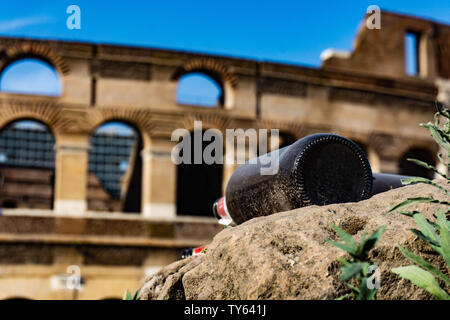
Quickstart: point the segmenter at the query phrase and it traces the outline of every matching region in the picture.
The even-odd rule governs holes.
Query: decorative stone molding
[[[263,94],[269,94],[286,95],[300,97],[306,97],[307,91],[307,83],[293,80],[284,80],[273,78],[264,78],[261,80],[260,89]]]
[[[12,122],[23,119],[32,119],[41,122],[49,128],[56,137],[63,132],[69,131],[76,126],[77,122],[76,120],[64,117],[59,104],[53,101],[45,100],[37,100],[3,99],[0,102],[0,128]]]
[[[299,139],[306,135],[306,129],[304,125],[294,121],[289,121],[289,122],[278,120],[273,120],[265,119],[257,123],[258,129],[268,129],[269,133],[271,129],[279,129],[280,133],[287,133],[292,135],[295,139]]]
[[[399,160],[405,152],[413,148],[420,148],[428,150],[434,154],[437,153],[438,149],[437,145],[432,143],[427,140],[419,140],[407,138],[399,137],[382,133],[370,133],[368,140],[368,147],[372,148],[379,154],[381,158],[390,159],[394,159]]]
[[[16,60],[21,58],[32,57],[37,57],[42,59],[49,63],[61,74],[65,75],[69,73],[70,69],[64,59],[59,55],[51,48],[43,44],[38,42],[22,41],[17,40],[11,45],[7,46],[5,50],[2,53],[2,58],[0,61],[0,66],[2,70],[10,63]]]
[[[103,78],[131,79],[145,81],[149,81],[151,77],[150,64],[134,62],[110,61],[102,60],[100,61],[93,61],[91,64],[91,74],[98,75]]]
[[[149,112],[143,109],[127,107],[128,108],[98,108],[89,110],[86,118],[88,130],[91,134],[101,125],[107,122],[114,121],[123,122],[135,128],[141,136],[144,142],[149,138],[149,134],[154,126],[151,120],[151,117]]]
[[[215,59],[211,58],[194,58],[184,63],[182,67],[182,71],[176,74],[175,78],[185,73],[192,72],[198,70],[207,70],[211,72],[221,76],[223,82],[229,82],[233,88],[236,88],[238,84],[238,78],[230,71],[228,67],[219,62]]]
[[[190,131],[194,130],[194,121],[202,121],[202,129],[210,129],[214,128],[219,130],[223,133],[225,133],[225,130],[229,128],[234,128],[232,125],[232,119],[225,115],[214,113],[197,113],[189,112],[184,115],[183,122],[183,127]]]

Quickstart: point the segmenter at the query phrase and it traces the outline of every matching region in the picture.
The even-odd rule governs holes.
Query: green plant
[[[397,212],[414,218],[415,222],[419,229],[411,229],[412,232],[431,246],[437,253],[443,257],[449,270],[450,262],[450,225],[447,216],[450,211],[450,207],[443,211],[440,207],[437,211],[436,223],[427,219],[417,211],[406,211],[402,209],[416,203],[433,203],[446,206],[450,206],[450,202],[444,200],[440,200],[430,197],[423,197],[409,198],[390,209],[387,213]],[[419,256],[398,245],[402,254],[415,264],[410,266],[395,268],[391,271],[410,281],[414,284],[424,289],[439,299],[450,300],[450,294],[441,288],[436,277],[448,285],[450,285],[450,279],[437,268],[427,262]],[[435,115],[435,123],[420,124],[430,131],[431,135],[436,142],[444,151],[446,155],[438,154],[438,157],[442,164],[449,169],[450,165],[448,159],[450,152],[450,113],[448,109],[441,105],[436,104],[438,112]],[[428,184],[438,189],[449,197],[450,190],[426,178],[414,177],[402,180],[402,184],[423,183]],[[450,185],[450,179],[448,175],[439,171],[433,166],[416,159],[409,159],[407,160],[431,170],[445,179],[446,185]],[[444,118],[445,122],[441,125],[440,117]]]
[[[124,300],[139,300],[139,290],[136,291],[134,295],[131,295],[131,294],[127,288],[123,301]]]
[[[327,242],[347,252],[351,257],[350,261],[344,258],[337,259],[343,264],[341,268],[341,279],[352,292],[342,296],[337,300],[342,300],[348,298],[353,298],[359,300],[373,300],[376,298],[377,288],[368,288],[369,272],[369,267],[375,264],[370,261],[368,255],[370,251],[375,245],[381,236],[385,229],[385,225],[378,229],[370,236],[366,240],[366,231],[363,232],[359,244],[352,237],[352,236],[339,227],[332,224],[331,227],[336,230],[337,233],[344,242],[345,243],[336,242],[326,238]],[[354,286],[350,282],[353,278],[359,283],[358,287]]]

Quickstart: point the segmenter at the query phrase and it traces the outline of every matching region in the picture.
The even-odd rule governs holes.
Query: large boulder
[[[422,240],[416,237],[409,229],[416,227],[414,219],[395,213],[386,216],[389,206],[401,202],[408,197],[431,196],[442,200],[447,197],[436,188],[423,184],[416,184],[382,193],[362,202],[307,207],[253,219],[233,228],[228,228],[219,233],[207,247],[206,254],[176,262],[144,281],[140,291],[140,299],[334,299],[348,291],[339,279],[340,271],[340,264],[337,259],[346,255],[343,251],[327,243],[325,239],[339,240],[330,224],[338,225],[359,240],[364,229],[370,233],[383,225],[387,227],[379,242],[371,252],[371,260],[379,264],[381,272],[381,287],[377,294],[377,299],[428,299],[432,296],[391,272],[392,268],[411,264],[400,252],[395,245],[400,244],[421,256],[448,274],[449,270],[442,258],[438,255]],[[420,204],[413,207],[432,220],[438,206],[431,204]],[[441,184],[447,183],[440,179]]]

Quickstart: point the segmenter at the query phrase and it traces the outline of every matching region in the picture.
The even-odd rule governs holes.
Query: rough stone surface
[[[346,255],[343,251],[325,242],[326,237],[337,240],[337,236],[329,224],[336,224],[359,239],[364,228],[370,233],[382,225],[387,225],[386,231],[371,254],[372,260],[380,265],[382,285],[378,293],[378,299],[428,299],[432,297],[423,290],[413,286],[407,281],[390,272],[392,268],[411,264],[399,251],[395,244],[400,244],[419,254],[445,272],[449,272],[442,258],[434,253],[429,246],[408,230],[416,226],[413,219],[397,213],[384,215],[391,204],[397,204],[408,197],[421,196],[433,196],[439,199],[446,199],[443,193],[429,185],[419,184],[401,188],[377,195],[368,200],[357,203],[336,204],[322,207],[313,206],[253,219],[236,227],[225,229],[216,236],[204,256],[190,258],[170,265],[145,281],[140,293],[142,298],[153,299],[173,298],[181,299],[334,299],[345,293],[346,289],[339,280],[340,270],[336,259]],[[429,218],[433,220],[437,205],[420,204],[413,207]]]
[[[168,300],[175,299],[180,300],[185,299],[184,289],[181,281],[184,274],[188,271],[197,266],[201,262],[203,257],[192,256],[186,259],[178,261],[162,269],[155,274],[148,277],[142,281],[142,284],[139,290],[139,300]]]

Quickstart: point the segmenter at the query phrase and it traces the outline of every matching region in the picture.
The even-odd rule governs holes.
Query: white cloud
[[[13,31],[21,29],[26,27],[40,25],[48,23],[52,20],[50,17],[46,16],[37,16],[33,17],[21,18],[11,19],[13,20],[0,21],[0,32]]]

